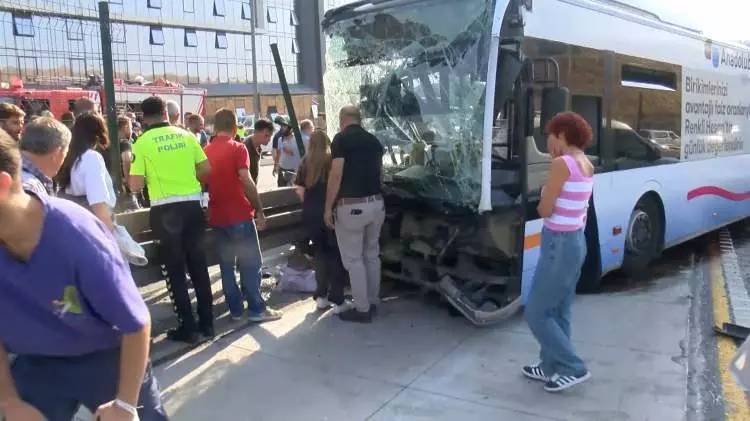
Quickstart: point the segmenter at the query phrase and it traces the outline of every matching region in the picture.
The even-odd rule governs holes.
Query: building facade
[[[299,118],[312,118],[312,106],[322,89],[322,65],[320,55],[320,5],[318,0],[109,0],[114,77],[123,81],[167,79],[191,87],[199,87],[207,90],[206,112],[210,117],[219,107],[242,108],[247,114],[266,115],[287,112],[270,46],[276,42]],[[9,82],[14,76],[21,78],[26,86],[75,85],[85,84],[89,75],[102,75],[102,50],[98,2],[93,0],[0,0],[0,82]]]

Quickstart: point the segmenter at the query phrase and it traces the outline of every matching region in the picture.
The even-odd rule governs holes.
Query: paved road
[[[706,347],[710,346],[709,333],[691,328],[690,320],[709,320],[710,300],[690,299],[701,296],[708,267],[704,244],[712,239],[705,238],[669,252],[642,280],[611,276],[603,293],[579,296],[574,309],[574,342],[595,376],[589,383],[561,395],[546,394],[539,384],[520,377],[520,366],[535,360],[538,348],[521,316],[493,328],[477,329],[432,303],[398,292],[382,306],[381,314],[372,325],[347,325],[329,314],[316,313],[311,299],[290,304],[282,321],[245,328],[160,365],[157,370],[167,407],[175,420],[435,420],[681,420],[686,418],[716,420],[721,418],[697,416],[705,413],[721,415],[722,407],[709,409],[705,403],[717,387],[688,393],[688,375],[699,383],[718,378],[715,360],[705,359],[698,369],[690,365],[703,348],[691,345],[700,334]]]

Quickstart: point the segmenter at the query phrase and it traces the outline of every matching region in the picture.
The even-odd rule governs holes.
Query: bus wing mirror
[[[555,116],[560,113],[568,110],[568,105],[570,102],[570,93],[568,89],[564,87],[547,87],[542,90],[542,106],[540,127],[543,131],[548,122]]]

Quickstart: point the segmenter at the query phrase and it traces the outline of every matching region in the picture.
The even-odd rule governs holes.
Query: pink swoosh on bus
[[[698,197],[707,195],[718,196],[731,201],[742,201],[750,199],[750,192],[739,193],[730,191],[716,186],[705,186],[694,189],[688,192],[687,199],[691,200]]]

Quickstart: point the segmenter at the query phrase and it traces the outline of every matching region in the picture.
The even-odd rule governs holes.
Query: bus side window
[[[588,122],[592,129],[592,144],[586,150],[587,155],[599,156],[599,145],[602,128],[602,98],[598,96],[580,95],[572,95],[572,111],[578,113]]]
[[[615,145],[616,157],[618,161],[622,160],[631,161],[631,165],[638,166],[646,165],[645,163],[652,160],[659,159],[648,145],[646,140],[641,137],[631,130],[615,129]]]

